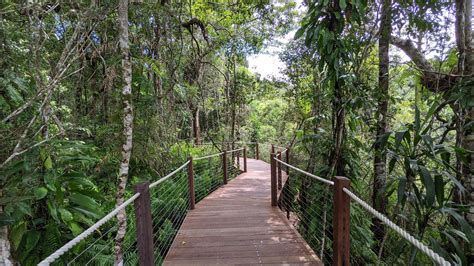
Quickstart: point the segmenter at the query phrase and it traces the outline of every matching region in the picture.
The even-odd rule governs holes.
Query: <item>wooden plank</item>
[[[190,211],[179,231],[164,261],[164,265],[228,265],[271,264],[300,265],[323,265],[318,258],[287,220],[281,211],[275,207],[271,207],[270,168],[267,163],[252,159],[247,159],[247,172],[242,174],[215,191],[196,205],[194,210]],[[282,176],[286,181],[286,174]]]

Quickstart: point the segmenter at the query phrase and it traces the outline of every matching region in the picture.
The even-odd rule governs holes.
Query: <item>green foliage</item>
[[[435,102],[422,119],[420,110],[415,106],[415,117],[413,122],[407,125],[406,130],[391,132],[378,140],[388,147],[389,159],[389,169],[391,173],[398,173],[402,174],[399,178],[393,179],[387,190],[388,196],[396,190],[396,207],[401,209],[401,215],[404,221],[417,220],[416,226],[406,228],[422,238],[429,239],[446,258],[450,256],[454,262],[456,257],[466,262],[466,255],[461,249],[443,250],[443,247],[458,246],[465,240],[469,246],[473,246],[473,231],[464,219],[458,212],[464,210],[453,202],[451,197],[452,193],[464,193],[465,189],[456,177],[456,170],[452,165],[450,159],[455,151],[445,144],[437,144],[432,134],[436,133],[432,130],[433,114],[438,108],[439,104]],[[465,228],[462,234],[453,233],[452,227],[444,227],[450,220],[453,226]],[[449,252],[453,254],[448,256]]]
[[[100,203],[104,199],[97,187],[93,178],[94,168],[99,160],[99,155],[93,145],[78,141],[53,141],[49,145],[30,154],[22,160],[11,164],[3,172],[2,180],[4,191],[2,202],[4,209],[0,220],[2,225],[9,225],[13,227],[11,235],[15,254],[23,265],[37,264],[42,257],[80,233],[84,227],[90,226],[94,221],[104,215],[103,208]],[[42,243],[51,243],[46,246]]]

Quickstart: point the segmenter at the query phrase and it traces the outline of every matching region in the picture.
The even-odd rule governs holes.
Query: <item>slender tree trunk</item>
[[[342,157],[342,152],[344,135],[345,131],[345,111],[343,105],[343,98],[342,89],[339,82],[336,77],[334,84],[334,89],[333,112],[333,147],[331,153],[329,157],[329,169],[328,177],[332,177],[334,175],[345,175],[344,170],[344,165]]]
[[[194,139],[195,145],[200,145],[201,143],[201,130],[200,123],[199,119],[200,115],[199,107],[198,107],[193,110],[192,126]]]
[[[472,0],[455,0],[456,12],[455,30],[456,38],[456,43],[458,51],[458,72],[463,76],[460,82],[465,82],[469,79],[473,79],[474,69],[474,46],[472,38]],[[458,176],[466,189],[467,193],[464,198],[458,191],[454,194],[454,200],[459,203],[467,204],[469,207],[466,218],[470,224],[474,226],[474,157],[471,151],[465,155],[466,159],[464,162],[457,154],[457,164]],[[454,105],[454,110],[456,114],[456,146],[468,151],[474,150],[474,130],[473,126],[465,126],[472,124],[474,120],[474,108],[471,106],[462,106],[459,103]]]
[[[387,198],[385,194],[386,178],[386,160],[387,158],[385,150],[377,140],[388,131],[388,109],[389,87],[389,45],[391,30],[391,0],[383,0],[382,7],[379,46],[379,89],[377,97],[378,101],[376,133],[376,141],[374,147],[374,177],[372,197],[372,204],[375,209],[382,213],[386,213]],[[380,220],[373,218],[373,230],[376,242],[376,252],[379,253],[380,246],[384,238],[385,230]]]
[[[122,56],[122,72],[124,85],[122,91],[123,104],[124,108],[123,125],[123,130],[124,142],[122,148],[122,158],[119,171],[119,183],[116,198],[116,202],[117,206],[123,203],[129,172],[129,166],[133,142],[133,112],[131,100],[132,98],[132,89],[131,85],[132,73],[132,67],[130,58],[128,16],[128,0],[120,0],[118,10],[119,32],[119,39]],[[118,229],[115,241],[115,265],[121,265],[123,262],[123,252],[122,248],[127,226],[126,213],[125,208],[117,214],[118,224]]]
[[[7,226],[3,226],[1,227],[0,228],[0,265],[3,265],[8,266],[13,265],[13,262],[11,256],[11,248],[9,238],[9,233],[8,228]],[[4,213],[3,212],[3,206],[0,205],[0,214]],[[3,193],[3,191],[1,187],[0,189],[0,198],[2,197]]]
[[[462,148],[470,152],[466,153],[466,162],[461,166],[462,176],[462,181],[467,191],[466,199],[466,203],[469,207],[466,217],[471,226],[474,226],[474,156],[472,152],[474,149],[474,126],[471,124],[474,123],[474,108],[472,105],[463,108],[462,113],[463,126],[459,128],[464,132],[462,132],[460,142]],[[461,9],[463,20],[459,23],[461,27],[460,27],[459,31],[463,32],[461,40],[465,42],[463,44],[457,41],[459,48],[464,48],[463,57],[459,60],[463,59],[463,75],[468,77],[462,79],[474,79],[474,45],[472,33],[472,0],[456,0],[456,10]]]

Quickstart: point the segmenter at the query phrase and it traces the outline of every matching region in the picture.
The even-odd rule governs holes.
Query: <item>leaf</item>
[[[395,150],[399,150],[399,147],[404,137],[407,132],[408,131],[397,131],[399,132],[395,132]]]
[[[27,256],[36,246],[41,236],[40,232],[36,231],[29,231],[26,235],[26,242],[24,248],[25,249],[23,253],[22,254],[23,256]]]
[[[82,194],[76,193],[69,195],[70,200],[74,203],[85,208],[93,211],[101,207],[100,206],[93,198]]]
[[[468,265],[467,263],[467,259],[461,246],[457,240],[452,236],[446,232],[445,231],[441,232],[447,237],[454,247],[456,251],[456,254],[460,257],[462,261],[462,265]]]
[[[56,187],[56,183],[55,185],[56,178],[54,174],[54,171],[49,171],[49,172],[45,174],[43,179],[45,184],[48,189],[54,192],[57,190]]]
[[[48,156],[45,161],[44,164],[44,166],[47,170],[52,169],[53,165],[52,167],[52,161],[51,156],[48,155]]]
[[[415,136],[419,135],[420,129],[421,118],[420,117],[420,111],[418,107],[416,105],[415,110],[415,119],[414,123],[415,127],[415,132],[416,132]]]
[[[435,178],[435,184],[436,198],[439,206],[442,207],[444,204],[444,184],[443,177],[440,175],[436,175]]]
[[[345,0],[339,0],[339,5],[342,10],[345,10],[347,6],[347,4]]]
[[[24,202],[17,202],[14,204],[15,208],[15,212],[16,212],[27,215],[31,217],[33,217],[31,206],[28,203]]]
[[[47,188],[43,187],[38,187],[40,188],[36,188],[34,192],[34,195],[37,200],[39,200],[43,198],[47,195],[48,191]]]
[[[391,134],[391,132],[387,132],[383,134],[378,136],[377,137],[376,143],[379,144],[380,149],[381,148],[384,148]]]
[[[74,222],[72,222],[69,224],[69,228],[73,234],[75,236],[80,235],[78,234],[82,233],[83,229],[80,225]]]
[[[24,101],[20,93],[11,85],[7,85],[6,88],[7,93],[10,98],[17,104],[22,103]]]
[[[406,192],[406,182],[407,180],[405,176],[401,176],[399,180],[397,195],[398,203],[402,205],[404,205],[404,204],[406,197],[405,190]]]
[[[59,208],[59,212],[63,221],[66,223],[67,223],[73,220],[73,217],[72,213],[67,210],[63,208]]]
[[[423,135],[421,136],[425,144],[428,148],[432,155],[435,155],[434,147],[432,138],[430,137],[432,136],[427,135]]]
[[[461,231],[465,234],[469,241],[471,247],[474,246],[474,235],[472,227],[470,226],[463,216],[456,212],[456,210],[451,208],[442,208],[441,211],[450,215],[456,220],[461,227]]]
[[[446,176],[452,181],[459,191],[460,193],[464,193],[466,190],[462,183],[454,176],[450,174],[450,173],[446,171],[442,171],[442,173]]]
[[[27,230],[27,226],[25,221],[23,221],[13,227],[11,231],[10,236],[14,249],[17,251],[23,237]]]
[[[435,186],[432,178],[430,173],[426,168],[425,166],[419,165],[420,172],[422,177],[422,182],[424,185],[426,189],[426,202],[428,206],[429,207],[430,207],[434,204],[436,192],[435,194]]]
[[[296,40],[300,38],[305,32],[307,27],[305,24],[304,26],[303,26],[297,30],[295,34],[293,39]]]
[[[51,216],[55,221],[60,222],[58,217],[58,213],[57,208],[55,203],[50,201],[47,201],[47,205],[49,212]]]
[[[102,218],[104,216],[92,211],[82,208],[78,207],[73,207],[73,209],[77,211],[90,217],[92,217],[98,219]]]

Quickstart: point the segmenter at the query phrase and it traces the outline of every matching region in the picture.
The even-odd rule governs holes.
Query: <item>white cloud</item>
[[[262,77],[267,78],[275,77],[279,78],[284,75],[280,72],[285,66],[283,62],[279,59],[278,54],[283,51],[286,44],[294,37],[295,31],[291,31],[291,32],[281,38],[277,38],[277,45],[270,46],[258,54],[250,56],[248,58],[249,67],[252,72],[260,74]]]
[[[283,62],[279,59],[278,54],[282,52],[285,46],[289,41],[293,39],[296,30],[293,30],[284,36],[276,39],[276,45],[269,46],[260,53],[255,55],[250,56],[247,58],[248,60],[249,67],[252,72],[260,74],[260,75],[265,78],[275,77],[279,78],[284,76],[281,71],[285,67]],[[306,7],[303,6],[303,0],[295,0],[299,13],[302,14],[305,12]]]

